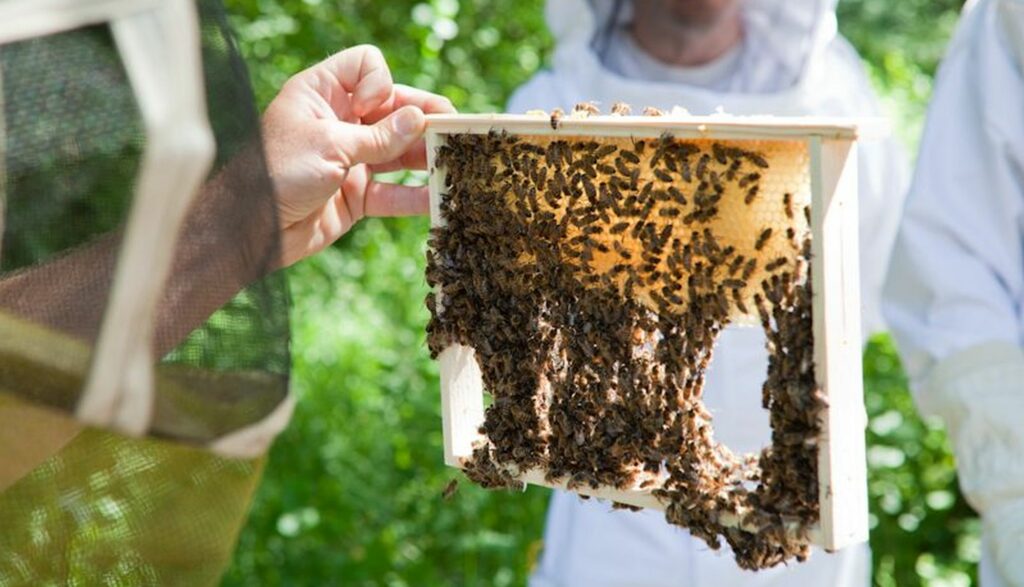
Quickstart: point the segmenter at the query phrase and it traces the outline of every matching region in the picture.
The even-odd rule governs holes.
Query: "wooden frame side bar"
[[[472,456],[474,443],[482,437],[478,430],[484,420],[484,408],[482,375],[472,347],[455,344],[444,350],[438,358],[440,367],[444,452],[445,465],[461,468],[464,460]],[[443,142],[443,135],[428,131],[426,138],[427,160],[431,223],[433,227],[442,226],[446,223],[441,215],[440,206],[447,170],[436,166],[436,150]],[[442,292],[435,292],[438,311],[443,311]]]
[[[866,417],[863,401],[859,276],[856,144],[848,140],[828,140],[815,137],[810,139],[813,238],[812,255],[814,347],[816,378],[828,403],[822,413],[818,469],[822,546],[830,551],[868,540],[865,435]]]

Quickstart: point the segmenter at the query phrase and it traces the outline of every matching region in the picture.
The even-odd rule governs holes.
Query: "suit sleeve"
[[[1024,297],[1024,236],[1022,230],[1024,131],[1024,81],[995,20],[995,11],[982,6],[967,15],[940,73],[922,141],[917,168],[906,206],[886,288],[885,315],[897,338],[910,375],[920,380],[934,363],[965,349],[989,342],[1021,344],[1019,306]]]

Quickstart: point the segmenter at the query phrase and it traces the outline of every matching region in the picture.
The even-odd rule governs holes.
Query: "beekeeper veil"
[[[0,4],[0,436],[0,576],[22,584],[94,582],[216,582],[228,558],[262,464],[259,458],[290,416],[287,292],[282,276],[272,274],[280,260],[276,208],[260,141],[258,116],[245,72],[218,4],[185,0],[12,0]]]
[[[733,114],[765,113],[801,115],[821,109],[820,99],[830,91],[813,82],[829,75],[818,66],[824,50],[837,36],[833,0],[740,0],[746,47],[742,74],[731,76],[736,84],[719,90],[626,77],[609,70],[602,62],[606,57],[616,28],[627,25],[632,19],[633,4],[632,0],[549,0],[545,7],[546,20],[557,43],[551,65],[562,86],[577,89],[579,96],[553,95],[549,100],[561,102],[583,99],[603,101],[607,98],[628,102],[635,106],[672,104],[684,106],[693,114],[710,114],[720,107]]]

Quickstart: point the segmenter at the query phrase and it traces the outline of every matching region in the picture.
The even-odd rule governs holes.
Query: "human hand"
[[[429,210],[426,186],[412,187],[374,181],[373,173],[425,168],[426,154],[422,137],[425,126],[424,113],[455,112],[450,101],[439,95],[393,83],[386,61],[377,47],[364,45],[346,49],[289,79],[264,113],[263,130],[268,168],[276,190],[282,247],[281,266],[288,266],[331,245],[364,216],[392,216],[424,214]]]

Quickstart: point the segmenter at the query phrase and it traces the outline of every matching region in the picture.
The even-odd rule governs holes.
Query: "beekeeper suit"
[[[939,74],[885,294],[885,313],[893,329],[921,410],[944,418],[958,463],[961,488],[968,500],[983,517],[983,555],[980,572],[982,586],[1024,584],[1024,475],[1024,318],[1020,312],[1024,299],[1024,84],[1024,2],[1007,0],[969,2]]]
[[[833,0],[748,0],[742,5],[744,26],[742,42],[711,63],[693,68],[667,67],[642,51],[624,27],[631,17],[628,1],[617,14],[612,0],[550,0],[546,8],[547,22],[557,42],[550,70],[537,74],[514,93],[508,108],[512,112],[560,107],[568,111],[577,101],[594,100],[607,111],[615,101],[625,101],[637,110],[651,105],[665,110],[679,104],[695,114],[711,114],[719,106],[734,114],[879,116],[879,107],[854,49],[837,34]],[[550,506],[543,554],[532,579],[534,587],[605,586],[868,585],[871,557],[866,544],[831,555],[816,550],[809,561],[755,573],[740,570],[726,545],[717,553],[682,529],[666,524],[660,511],[613,512],[609,504],[556,491]],[[764,336],[759,328],[731,328],[722,333],[703,398],[714,415],[715,437],[735,451],[756,451],[771,441],[768,413],[760,408],[761,387],[768,367]],[[901,153],[893,142],[863,143],[860,153],[862,275],[866,335],[881,326],[878,300],[886,263],[896,229],[905,175]]]

